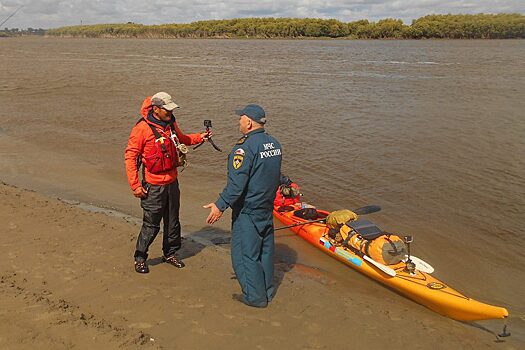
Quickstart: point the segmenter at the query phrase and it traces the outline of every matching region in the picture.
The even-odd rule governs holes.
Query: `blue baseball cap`
[[[250,104],[239,110],[234,111],[240,116],[245,115],[254,121],[261,124],[265,124],[266,122],[266,118],[264,109],[260,106],[255,104]]]

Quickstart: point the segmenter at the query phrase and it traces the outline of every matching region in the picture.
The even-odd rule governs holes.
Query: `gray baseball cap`
[[[179,107],[178,105],[174,103],[172,97],[168,94],[165,92],[159,92],[152,96],[151,101],[151,105],[160,107],[169,111],[171,111]]]

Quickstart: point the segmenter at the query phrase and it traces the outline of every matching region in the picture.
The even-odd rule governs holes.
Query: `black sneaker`
[[[186,266],[185,265],[183,261],[179,259],[178,259],[174,256],[167,257],[163,256],[162,258],[163,262],[170,264],[178,268],[182,268]]]
[[[143,273],[141,274],[149,273],[149,269],[146,263],[147,262],[139,262],[135,261],[135,271],[138,273]]]

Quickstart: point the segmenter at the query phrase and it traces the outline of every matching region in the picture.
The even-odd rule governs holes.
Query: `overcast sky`
[[[0,24],[21,6],[24,6],[1,27],[14,28],[52,28],[69,25],[107,23],[124,23],[128,21],[145,24],[185,23],[201,20],[252,17],[298,17],[333,18],[346,22],[362,19],[373,21],[390,17],[402,20],[409,25],[413,19],[429,14],[490,13],[515,12],[525,14],[525,0],[353,0],[260,0],[254,1],[238,0],[90,0],[0,0]]]

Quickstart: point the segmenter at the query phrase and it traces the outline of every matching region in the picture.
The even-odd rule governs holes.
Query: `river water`
[[[0,40],[0,180],[57,196],[88,202],[140,216],[140,207],[130,194],[123,171],[123,151],[143,98],[161,90],[171,93],[180,107],[176,115],[184,132],[202,131],[202,119],[212,119],[216,143],[228,151],[239,137],[234,110],[248,103],[259,103],[267,110],[267,130],[281,141],[284,151],[283,171],[302,186],[304,200],[328,211],[377,203],[383,211],[368,217],[389,232],[414,235],[414,253],[435,265],[437,275],[457,289],[480,300],[506,306],[516,319],[525,319],[525,281],[525,98],[525,40],[481,41],[208,40],[8,38]],[[226,153],[216,152],[207,144],[190,155],[190,166],[181,175],[183,194],[183,220],[189,229],[203,227],[206,214],[199,206],[214,200],[225,183]],[[313,249],[284,236],[278,239],[288,243],[310,265],[324,264],[325,255],[309,261]],[[346,268],[337,264],[320,266],[330,272],[345,276]],[[223,220],[220,227],[228,230],[228,220]]]

